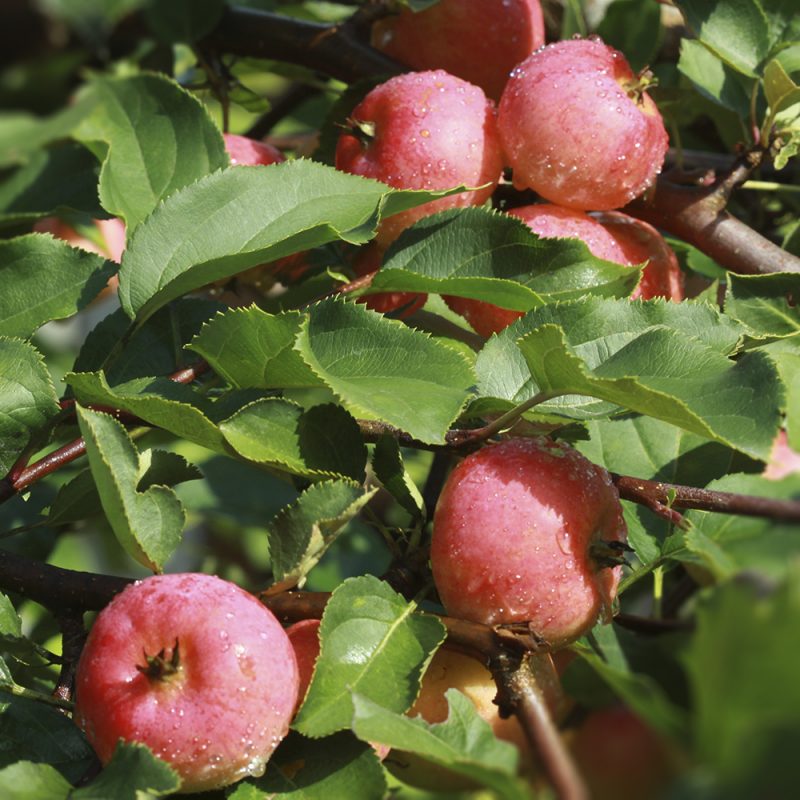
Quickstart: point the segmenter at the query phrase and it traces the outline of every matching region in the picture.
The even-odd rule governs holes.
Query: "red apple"
[[[297,699],[298,672],[292,645],[277,619],[255,597],[235,585],[213,576],[192,573],[154,576],[126,587],[96,618],[77,668],[75,718],[103,763],[108,763],[119,740],[141,742],[179,772],[182,792],[197,792],[225,786],[246,776],[263,774],[266,762],[288,730]]]
[[[490,196],[499,179],[502,168],[502,157],[496,129],[494,106],[479,88],[440,70],[399,75],[374,88],[351,113],[350,129],[339,137],[336,153],[336,168],[347,172],[379,180],[395,188],[441,190],[460,186],[483,187],[442,198],[392,216],[381,222],[377,241],[385,248],[404,229],[420,218],[445,209],[481,204]]]
[[[294,650],[298,668],[299,684],[297,708],[301,705],[304,699],[311,681],[318,656],[320,652],[319,629],[321,621],[317,619],[306,619],[293,624],[287,628],[286,632]]]
[[[487,446],[465,458],[448,477],[436,507],[430,556],[435,585],[449,615],[488,624],[528,621],[533,629],[557,647],[581,636],[602,617],[609,617],[620,575],[619,554],[627,535],[618,493],[607,471],[593,464],[572,447],[543,438],[508,440]]]
[[[427,298],[426,294],[407,292],[384,292],[363,296],[357,300],[370,309],[385,314],[398,311],[398,318],[405,319],[424,306]],[[384,251],[376,242],[372,242],[358,249],[353,262],[353,267],[357,276],[362,277],[377,272],[381,267]]]
[[[624,206],[650,186],[661,169],[668,145],[668,138],[660,113],[642,86],[647,81],[634,75],[623,55],[599,40],[590,38],[566,40],[549,45],[528,57],[515,68],[502,95],[498,111],[498,128],[508,163],[512,168],[514,184],[519,188],[530,188],[553,203],[580,210],[609,210]]]
[[[488,96],[498,101],[513,67],[544,44],[544,20],[539,0],[443,0],[416,14],[406,7],[397,15],[385,17],[372,26],[372,45],[416,70],[442,69],[483,89]]]
[[[473,329],[482,336],[487,337],[504,329],[522,316],[523,312],[505,309],[490,303],[470,298],[466,298],[443,294],[442,298],[451,310],[464,317]]]
[[[232,165],[268,165],[283,162],[285,159],[282,153],[272,145],[264,142],[254,140],[244,136],[234,134],[224,133],[223,137],[226,149]]]
[[[53,234],[56,239],[62,239],[73,246],[92,252],[119,263],[125,247],[126,239],[125,226],[121,219],[115,218],[102,220],[96,219],[91,221],[98,233],[97,240],[89,238],[76,230],[72,225],[57,217],[46,217],[36,222],[33,227],[33,231]]]

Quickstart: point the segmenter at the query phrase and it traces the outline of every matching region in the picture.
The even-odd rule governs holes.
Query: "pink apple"
[[[643,88],[643,80],[634,75],[623,55],[596,38],[565,40],[549,45],[528,57],[515,68],[502,95],[498,112],[498,128],[508,163],[512,167],[514,184],[519,188],[530,188],[552,203],[581,210],[608,210],[621,207],[644,192],[654,181],[662,166],[668,144],[668,138],[659,110]]]
[[[544,438],[513,439],[485,447],[462,460],[447,479],[435,510],[431,552],[431,562],[435,584],[448,614],[486,624],[528,621],[535,631],[557,647],[570,642],[590,629],[601,618],[608,618],[620,576],[620,566],[612,566],[627,535],[617,490],[607,473],[570,446]]]
[[[343,171],[379,180],[395,188],[439,190],[461,186],[482,187],[436,200],[390,217],[382,222],[378,234],[378,242],[385,248],[404,229],[420,218],[449,208],[478,205],[488,199],[499,179],[502,168],[502,157],[496,129],[494,106],[479,88],[440,70],[399,75],[374,88],[351,113],[350,129],[339,137],[336,153],[336,167]]]
[[[544,20],[539,0],[443,0],[416,14],[406,7],[397,15],[385,17],[374,24],[372,31],[372,45],[416,70],[442,69],[483,89],[488,96],[498,101],[513,67],[544,44]]]
[[[115,218],[101,220],[97,219],[91,221],[97,231],[97,237],[91,239],[76,230],[72,225],[57,217],[46,217],[36,222],[32,229],[37,232],[49,233],[55,237],[65,241],[73,246],[95,253],[118,263],[125,248],[126,237],[125,226],[121,219]]]
[[[264,142],[254,140],[240,135],[225,133],[223,137],[226,149],[232,165],[268,165],[285,161],[283,154],[272,145]]]
[[[287,732],[297,700],[298,671],[292,645],[276,617],[252,595],[233,584],[213,576],[188,573],[155,576],[128,586],[99,614],[91,630],[77,668],[75,718],[103,763],[108,763],[119,740],[141,742],[179,772],[182,792],[203,791],[227,785],[249,775],[261,775],[270,756]]]

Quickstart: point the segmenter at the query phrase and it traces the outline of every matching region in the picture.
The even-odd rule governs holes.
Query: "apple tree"
[[[210,798],[729,798],[786,797],[796,792],[800,718],[800,179],[800,14],[786,0],[567,0],[299,0],[83,0],[9,0],[0,17],[0,797],[34,799],[172,797],[182,780],[141,734],[122,739],[98,760],[75,687],[85,641],[96,617],[129,585],[157,573],[205,573],[238,585],[288,626],[318,619],[295,656],[308,689],[280,702],[295,710],[288,735],[242,779],[240,752],[221,768],[238,780],[203,794]],[[603,583],[603,600],[570,635],[548,636],[549,624],[595,579]],[[144,648],[140,674],[189,669],[192,655],[175,640]],[[213,614],[187,590],[179,613],[210,638]],[[432,569],[438,530],[472,528]],[[530,602],[520,614],[486,604],[513,585]],[[213,710],[224,678],[217,664],[198,701]],[[234,710],[260,724],[268,710],[243,699]],[[647,122],[642,134],[620,133],[621,118]],[[576,200],[588,184],[613,201]],[[590,516],[599,495],[613,523]],[[670,276],[659,284],[650,270],[660,258]],[[99,713],[124,714],[128,705],[109,702]],[[492,475],[470,472],[478,464],[497,465]],[[535,73],[539,96],[521,82]],[[402,111],[404,127],[383,130]]]

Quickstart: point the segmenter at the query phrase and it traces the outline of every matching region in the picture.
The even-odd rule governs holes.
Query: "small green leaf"
[[[395,749],[416,754],[459,775],[468,777],[494,790],[499,797],[515,800],[531,797],[529,786],[516,777],[518,754],[514,746],[495,737],[488,723],[481,718],[470,700],[455,689],[449,689],[446,693],[449,709],[448,717],[443,723],[429,724],[420,717],[410,718],[394,712],[356,692],[353,697],[354,713],[353,729],[360,738],[389,745]]]
[[[296,348],[317,376],[336,393],[346,408],[355,416],[383,420],[426,442],[443,442],[446,431],[464,406],[474,381],[470,365],[459,352],[424,334],[366,309],[363,305],[332,299],[320,303],[311,309],[310,318],[301,331]]]
[[[72,787],[56,769],[48,764],[36,763],[29,761],[19,761],[0,770],[0,791],[6,800],[67,800],[71,797]]]
[[[70,800],[107,800],[112,797],[116,800],[141,800],[142,796],[151,797],[160,797],[171,794],[180,788],[180,779],[176,772],[165,762],[155,757],[148,748],[141,744],[120,742],[115,750],[111,760],[99,775],[89,785],[74,790],[70,795]]]
[[[102,506],[117,539],[129,555],[155,572],[161,572],[165,563],[179,544],[186,514],[182,505],[172,490],[162,486],[152,486],[143,491],[138,488],[144,471],[137,451],[123,426],[109,415],[76,406],[76,411],[92,474],[98,489]]]
[[[62,319],[74,314],[93,300],[106,285],[116,268],[113,264],[96,255],[70,246],[65,242],[40,234],[31,234],[0,242],[0,283],[3,287],[0,297],[0,335],[28,337],[41,325],[53,319]]]
[[[16,459],[33,440],[37,432],[49,418],[58,413],[59,407],[52,381],[41,356],[33,346],[23,340],[0,337],[0,475],[7,475]]]
[[[357,798],[361,800],[380,800],[386,795],[386,783],[383,770],[374,751],[368,744],[361,742],[348,732],[343,732],[321,739],[309,739],[291,732],[270,759],[264,777],[242,781],[228,796],[228,800],[262,800],[266,797],[278,797],[282,800],[332,800],[336,798]]]
[[[342,527],[366,505],[378,489],[366,490],[355,482],[346,480],[331,480],[318,483],[310,487],[291,504],[280,511],[268,525],[269,549],[274,579],[281,584],[294,585],[301,583],[336,538]]]
[[[732,273],[729,277],[725,306],[725,313],[739,321],[747,327],[749,335],[756,338],[781,337],[791,336],[800,332],[800,311],[795,302],[800,299],[800,276],[788,273],[752,276],[737,275]]]
[[[512,310],[525,311],[542,305],[544,296],[550,301],[576,298],[588,293],[613,297],[625,297],[631,294],[639,280],[639,269],[604,261],[593,256],[583,241],[540,238],[522,221],[513,217],[479,208],[466,208],[447,211],[424,218],[403,233],[387,252],[384,264],[373,279],[371,291],[409,291],[442,293],[483,300]]]
[[[397,440],[388,434],[380,438],[376,444],[373,453],[372,465],[375,475],[384,487],[413,518],[423,520],[426,515],[424,500],[416,485],[405,468]]]
[[[249,405],[220,424],[220,429],[228,442],[239,454],[252,461],[290,471],[294,474],[309,478],[340,476],[348,477],[360,483],[365,480],[366,447],[357,424],[345,410],[332,404],[316,406],[305,411],[297,404],[277,398],[268,398]]]
[[[0,593],[0,636],[5,637],[17,638],[22,636],[22,625],[21,620],[9,598],[4,594]]]
[[[166,77],[153,74],[141,74],[128,77],[96,79],[90,90],[98,99],[93,114],[81,124],[75,135],[86,143],[103,142],[107,147],[100,175],[100,199],[106,211],[125,220],[129,235],[168,196],[213,171],[229,165],[221,134],[200,102],[191,94]]]
[[[74,142],[68,142],[33,154],[27,164],[18,170],[0,186],[0,225],[15,225],[33,221],[45,215],[55,215],[70,211],[82,212],[95,217],[103,215],[97,197],[97,187],[99,172],[99,165],[94,155],[84,147]]]
[[[294,722],[294,727],[303,734],[317,738],[350,727],[353,713],[353,692],[375,701],[394,712],[401,713],[409,707],[418,693],[420,678],[432,653],[444,638],[445,628],[436,617],[415,614],[416,606],[408,603],[386,584],[370,575],[346,580],[334,592],[327,604],[320,628],[321,651],[306,699]]]

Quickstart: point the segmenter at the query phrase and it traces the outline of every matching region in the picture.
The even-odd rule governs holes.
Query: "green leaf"
[[[33,221],[45,215],[55,215],[70,211],[82,212],[96,217],[103,215],[97,197],[99,163],[90,151],[74,142],[68,142],[33,154],[27,164],[19,169],[0,186],[0,225],[15,225]]]
[[[33,346],[23,340],[0,337],[0,475],[7,475],[17,458],[34,439],[36,432],[53,416],[59,412],[59,406],[51,378],[41,356]]]
[[[389,745],[396,749],[416,754],[459,775],[463,775],[495,790],[499,797],[515,800],[531,797],[529,787],[516,777],[518,753],[514,746],[495,737],[488,723],[480,717],[471,701],[456,689],[449,689],[446,693],[449,709],[448,717],[444,722],[431,724],[419,717],[412,718],[396,713],[358,693],[353,695],[354,715],[353,728],[360,738]]]
[[[0,790],[6,800],[67,800],[71,797],[72,787],[56,769],[47,764],[35,763],[31,761],[19,761],[0,770]]]
[[[729,278],[725,306],[726,313],[746,326],[750,336],[759,338],[792,336],[800,332],[800,311],[796,305],[796,300],[800,298],[800,276],[788,273],[778,273],[767,275],[749,276],[737,275],[732,273]]]
[[[63,319],[76,313],[94,299],[105,286],[116,268],[113,264],[94,254],[70,246],[65,242],[40,234],[31,234],[0,242],[0,283],[3,287],[0,297],[0,335],[28,337],[41,325],[53,319]]]
[[[227,800],[262,800],[266,797],[279,797],[283,800],[331,800],[335,798],[357,798],[361,800],[381,800],[386,792],[385,776],[374,751],[368,744],[358,741],[349,731],[316,740],[291,733],[270,759],[264,776],[255,780],[249,779],[238,784]]]
[[[789,438],[789,444],[795,449],[800,451],[800,334],[780,339],[757,348],[757,350],[767,354],[776,366],[786,389],[785,396],[786,402],[784,410],[786,415],[785,424]]]
[[[103,373],[68,373],[64,380],[72,387],[78,400],[85,405],[100,405],[125,411],[151,424],[217,452],[226,453],[224,439],[216,424],[209,419],[213,406],[189,387],[163,378],[147,378],[135,379],[111,388]]]
[[[71,719],[55,708],[29,699],[4,696],[0,705],[0,741],[4,742],[0,753],[0,767],[6,767],[20,761],[36,761],[56,767],[69,780],[77,781],[90,765],[94,755],[83,734]],[[0,797],[14,797],[6,792],[6,779],[0,777]],[[5,774],[14,775],[13,771]]]
[[[796,105],[800,105],[800,88],[787,73],[779,59],[774,59],[766,65],[764,73],[764,90],[771,114],[776,114]],[[800,107],[797,112],[800,113]]]
[[[687,23],[703,44],[733,68],[746,75],[755,76],[760,65],[769,52],[770,46],[769,23],[761,3],[756,0],[678,0],[677,4],[683,13]]]
[[[373,237],[380,218],[424,202],[444,193],[392,189],[378,182],[347,174],[311,161],[297,160],[263,167],[235,167],[210,175],[169,197],[132,236],[120,270],[120,298],[127,315],[141,321],[170,300],[189,291],[266,262],[339,239],[360,245]]]
[[[681,39],[678,69],[690,79],[701,94],[724,108],[730,109],[743,119],[748,119],[750,111],[750,93],[755,83],[753,78],[745,78],[699,42],[689,39]]]
[[[565,328],[546,323],[520,340],[519,347],[541,392],[548,396],[579,394],[589,395],[662,420],[703,436],[718,440],[757,458],[766,458],[778,428],[782,389],[774,366],[760,354],[750,354],[734,362],[698,341],[664,327],[651,328],[624,344],[610,345],[609,350],[582,357],[570,346]]]
[[[341,400],[344,406],[355,416],[382,420],[403,430],[425,442],[441,443],[450,425],[460,412],[466,401],[474,380],[470,365],[460,352],[403,324],[366,309],[363,305],[332,299],[321,302],[311,309],[309,320],[302,329],[296,347],[312,370]]]
[[[607,45],[611,45],[624,53],[635,73],[647,67],[655,61],[663,33],[661,25],[661,10],[658,4],[645,0],[615,0],[607,8],[602,20],[595,32]]]
[[[21,620],[9,598],[4,594],[0,593],[0,636],[5,637],[17,638],[22,636],[22,625]]]
[[[796,565],[776,590],[764,593],[764,587],[757,582],[744,580],[728,583],[701,597],[697,609],[697,628],[685,657],[694,702],[693,729],[696,756],[725,788],[719,795],[739,799],[758,797],[790,797],[796,788],[798,731],[800,727],[800,649],[793,645],[800,627],[800,576]]]
[[[268,524],[269,548],[273,575],[276,582],[292,586],[302,583],[305,577],[335,540],[342,527],[366,505],[378,489],[366,491],[357,483],[347,480],[331,480],[318,483],[308,488],[290,505],[281,510]]]
[[[322,385],[322,381],[313,373],[294,347],[305,317],[301,312],[292,311],[272,315],[255,306],[222,312],[205,324],[188,348],[206,359],[215,371],[233,386],[241,388],[302,388]]]
[[[675,537],[679,542],[682,537],[684,546],[688,552],[688,560],[701,563],[720,581],[746,570],[755,570],[775,578],[782,578],[793,569],[792,563],[800,559],[800,538],[796,524],[773,519],[691,510],[685,515],[695,528]],[[792,475],[780,481],[769,480],[757,475],[731,474],[709,484],[709,490],[785,500],[800,500],[800,476]],[[678,559],[683,560],[681,553],[677,553]]]
[[[350,727],[353,713],[353,692],[382,704],[385,708],[401,713],[409,707],[418,693],[420,680],[431,654],[444,639],[445,629],[437,617],[414,614],[417,606],[408,603],[386,584],[371,576],[347,579],[334,592],[327,604],[320,628],[321,650],[305,702],[295,719],[294,726],[300,733],[317,738]]]
[[[141,800],[142,796],[151,797],[159,797],[172,794],[180,788],[180,779],[176,772],[165,762],[155,757],[148,748],[141,744],[120,742],[115,750],[111,760],[99,775],[87,786],[74,790],[70,796],[70,800],[107,800],[112,797],[116,800]]]
[[[376,477],[384,487],[414,519],[425,520],[426,512],[424,500],[415,483],[405,468],[398,443],[394,437],[387,434],[381,437],[376,444],[373,452],[372,467]]]
[[[107,148],[100,175],[100,200],[106,211],[125,220],[129,235],[168,196],[213,171],[228,165],[229,161],[221,134],[201,103],[191,94],[166,77],[153,74],[141,74],[128,77],[95,79],[91,91],[96,95],[98,103],[91,117],[84,121],[75,134],[86,143],[103,142]]]
[[[640,277],[640,270],[595,258],[582,241],[539,238],[522,220],[480,208],[451,210],[425,217],[403,233],[388,251],[383,265],[373,279],[371,291],[407,291],[443,293],[483,300],[512,310],[525,311],[543,304],[545,296],[549,301],[571,299],[591,293],[603,296],[626,297],[633,291]]]
[[[139,454],[123,426],[109,415],[76,406],[77,418],[86,447],[90,468],[99,492],[101,504],[117,539],[130,556],[155,572],[162,572],[164,565],[180,542],[185,516],[184,508],[173,491],[163,486],[151,486],[143,491],[139,491],[139,483],[148,465],[141,463]]]
[[[721,315],[719,311],[704,303],[687,302],[677,303],[659,301],[634,302],[592,299],[536,311],[527,315],[488,341],[480,353],[476,362],[479,397],[503,400],[491,404],[499,410],[505,410],[533,398],[540,391],[516,345],[517,340],[543,323],[555,322],[569,330],[569,342],[578,354],[585,354],[596,364],[608,348],[615,350],[653,326],[667,326],[685,335],[699,340],[724,354],[733,354],[744,331],[739,324]],[[615,410],[615,406],[587,397],[565,397],[537,406],[537,412],[563,414],[578,419],[595,416],[606,416]]]
[[[145,16],[149,25],[159,38],[168,43],[193,43],[212,31],[219,21],[226,6],[225,0],[171,0],[167,3],[151,0],[145,10]]]

